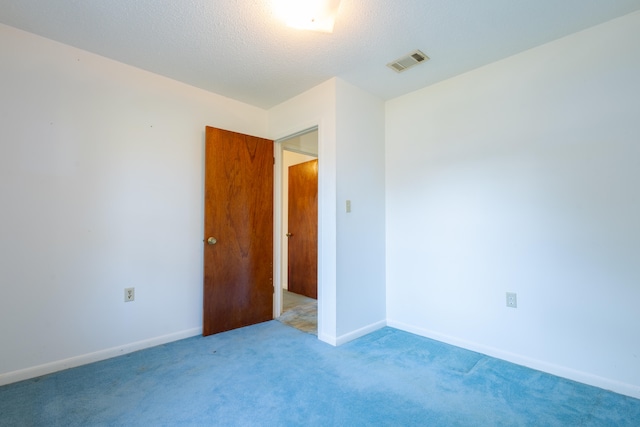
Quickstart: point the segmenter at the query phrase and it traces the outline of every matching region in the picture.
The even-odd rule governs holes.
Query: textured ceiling
[[[639,0],[342,0],[333,34],[306,32],[285,27],[275,17],[269,0],[0,0],[0,22],[21,29],[263,108],[269,108],[336,75],[384,99],[392,98],[594,25],[640,9]],[[430,61],[399,74],[387,68],[385,64],[418,48],[431,57]]]

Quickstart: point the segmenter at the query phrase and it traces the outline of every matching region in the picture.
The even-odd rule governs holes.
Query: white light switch
[[[351,212],[351,200],[346,200],[346,212],[349,213]]]

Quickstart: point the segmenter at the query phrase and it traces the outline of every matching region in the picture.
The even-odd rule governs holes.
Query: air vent
[[[399,73],[404,71],[416,65],[429,60],[429,57],[419,50],[413,52],[386,65],[398,73]]]

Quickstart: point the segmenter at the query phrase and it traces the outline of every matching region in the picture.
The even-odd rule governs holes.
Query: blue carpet
[[[390,328],[385,328],[337,348],[318,341],[316,337],[274,321],[203,338],[195,337],[34,379],[0,387],[0,426],[92,426],[97,425],[210,426],[640,426],[640,400],[627,397],[563,379]]]

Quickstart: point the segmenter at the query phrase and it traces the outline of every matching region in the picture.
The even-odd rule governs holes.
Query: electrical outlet
[[[131,288],[125,288],[124,291],[124,302],[131,302],[135,300],[135,288],[133,287],[129,287]]]
[[[506,306],[512,308],[517,308],[517,294],[515,293],[507,292],[506,295]]]

